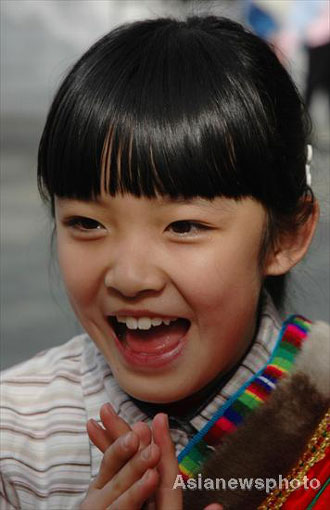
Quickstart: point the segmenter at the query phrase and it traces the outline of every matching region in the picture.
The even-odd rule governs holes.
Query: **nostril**
[[[166,283],[166,280],[161,272],[157,269],[150,266],[150,264],[146,264],[146,256],[141,257],[141,262],[138,264],[131,260],[121,256],[115,266],[108,270],[104,278],[104,283],[106,288],[112,291],[116,291],[127,299],[134,299],[142,294],[160,292],[164,287]]]

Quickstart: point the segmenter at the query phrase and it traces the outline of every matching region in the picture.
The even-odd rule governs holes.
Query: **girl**
[[[7,371],[3,376],[3,421],[5,445],[2,463],[3,508],[28,508],[135,509],[152,498],[158,509],[199,508],[218,501],[226,508],[272,508],[265,498],[279,499],[285,506],[294,496],[304,500],[304,508],[325,489],[278,491],[277,477],[300,478],[305,471],[294,468],[310,451],[310,438],[319,445],[308,465],[319,469],[320,484],[327,480],[325,414],[329,400],[327,353],[329,337],[327,326],[293,315],[282,325],[276,307],[283,301],[284,275],[303,258],[311,242],[319,214],[306,174],[308,125],[299,95],[286,71],[266,44],[231,20],[213,17],[194,17],[187,20],[159,19],[133,23],[113,30],[88,50],[71,70],[54,98],[40,143],[38,173],[40,191],[54,217],[59,262],[72,307],[87,333]],[[216,492],[202,483],[206,475],[223,480]],[[253,479],[248,489],[239,485],[241,476]],[[199,493],[189,490],[199,480]]]

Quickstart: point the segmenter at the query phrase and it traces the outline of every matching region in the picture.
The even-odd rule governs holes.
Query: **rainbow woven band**
[[[295,358],[310,330],[311,322],[299,315],[292,315],[284,322],[280,332],[273,352],[269,360],[263,368],[243,385],[225,404],[220,407],[209,421],[190,441],[178,457],[179,468],[184,479],[192,478],[197,475],[211,450],[208,446],[213,446],[220,443],[226,434],[233,432],[251,412],[265,402],[281,377],[290,371],[294,363]]]

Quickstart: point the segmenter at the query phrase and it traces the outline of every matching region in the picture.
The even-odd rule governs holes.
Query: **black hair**
[[[38,181],[41,194],[54,207],[54,196],[93,200],[104,190],[112,195],[128,192],[138,197],[154,197],[158,194],[184,198],[201,197],[210,199],[221,196],[237,199],[250,195],[267,208],[269,221],[268,240],[282,227],[292,228],[305,219],[311,211],[302,206],[308,193],[312,197],[305,175],[306,151],[309,123],[300,97],[288,73],[267,44],[239,24],[223,17],[190,17],[185,21],[168,18],[140,21],[118,27],[94,44],[72,68],[56,95],[50,110],[40,143],[38,163]]]

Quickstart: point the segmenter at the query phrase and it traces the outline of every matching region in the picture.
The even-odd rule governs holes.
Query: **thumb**
[[[175,449],[170,434],[168,424],[168,419],[166,414],[160,413],[155,416],[152,423],[153,439],[160,449],[160,460],[158,466],[158,470],[160,477],[160,483],[156,493],[156,506],[157,510],[182,510],[182,492],[180,488],[173,489],[174,484],[179,471],[178,465],[175,453]]]

